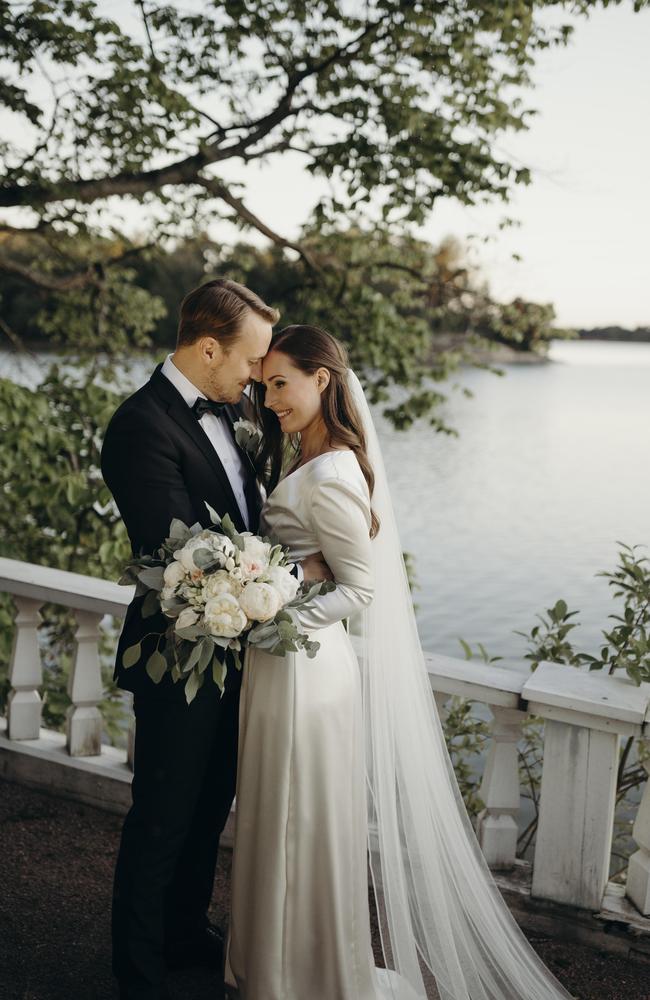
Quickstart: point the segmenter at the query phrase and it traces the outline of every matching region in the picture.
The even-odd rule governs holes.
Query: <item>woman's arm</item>
[[[313,530],[324,558],[332,572],[336,589],[327,594],[317,596],[297,611],[300,626],[308,630],[322,628],[359,612],[372,601],[374,587],[372,571],[370,528],[370,509],[368,500],[343,479],[330,479],[318,483],[312,488],[311,503]]]

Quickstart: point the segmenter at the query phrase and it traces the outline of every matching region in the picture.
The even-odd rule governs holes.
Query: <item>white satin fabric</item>
[[[281,658],[253,648],[246,656],[241,694],[235,840],[233,859],[231,919],[224,978],[242,1000],[377,1000],[384,995],[372,955],[368,904],[367,817],[360,668],[341,620],[368,606],[373,592],[368,489],[353,452],[339,451],[319,456],[280,481],[264,506],[262,530],[277,537],[297,560],[321,550],[337,582],[337,589],[314,600],[300,615],[301,623],[321,645],[314,660],[299,652]]]

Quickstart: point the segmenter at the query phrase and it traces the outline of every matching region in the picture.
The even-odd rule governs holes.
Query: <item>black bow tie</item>
[[[217,417],[221,417],[224,411],[226,404],[217,402],[212,400],[198,397],[191,408],[198,420],[207,413],[212,413]]]

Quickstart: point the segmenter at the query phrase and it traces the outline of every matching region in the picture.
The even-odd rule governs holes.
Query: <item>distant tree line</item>
[[[578,330],[579,339],[590,340],[624,341],[637,342],[650,342],[650,326],[640,326],[633,329],[616,326],[610,326],[606,327],[599,327]]]

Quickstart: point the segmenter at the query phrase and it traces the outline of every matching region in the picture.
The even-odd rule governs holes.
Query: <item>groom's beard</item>
[[[229,381],[222,376],[220,377],[220,372],[215,372],[208,376],[207,383],[204,389],[205,394],[210,398],[219,402],[235,404],[239,402],[248,383],[244,383],[240,381]]]

